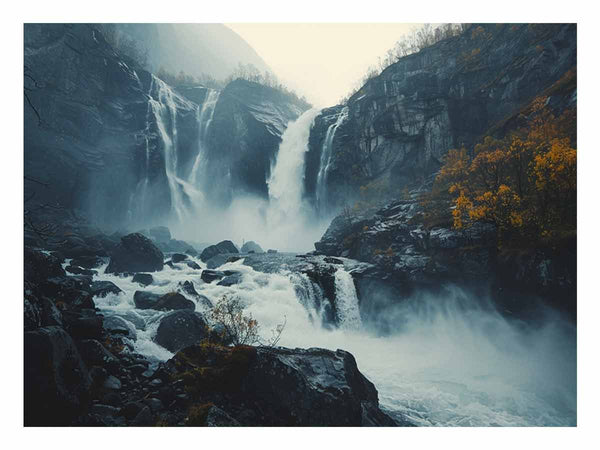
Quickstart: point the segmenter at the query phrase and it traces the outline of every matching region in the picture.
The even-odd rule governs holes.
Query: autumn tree
[[[488,136],[475,146],[471,155],[466,149],[449,151],[437,177],[432,192],[432,198],[447,198],[451,203],[453,226],[458,229],[466,228],[478,221],[494,223],[498,228],[503,238],[510,239],[515,237],[550,238],[575,229],[576,209],[576,145],[574,138],[575,112],[567,110],[557,118],[547,106],[547,98],[536,98],[530,107],[525,126],[501,139]]]

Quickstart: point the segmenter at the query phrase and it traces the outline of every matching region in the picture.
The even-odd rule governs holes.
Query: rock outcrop
[[[220,254],[235,254],[239,253],[237,247],[229,240],[224,240],[215,245],[208,246],[201,252],[200,259],[204,262],[206,262],[213,257]]]
[[[159,271],[163,269],[164,257],[163,253],[147,238],[141,234],[137,233],[132,233],[121,238],[121,243],[112,251],[110,262],[106,269],[106,273],[150,272]]]
[[[439,42],[416,53],[402,58],[371,79],[343,105],[348,108],[347,118],[338,126],[332,141],[331,161],[327,177],[327,200],[337,207],[358,196],[360,186],[393,191],[428,176],[439,168],[445,154],[450,148],[470,147],[485,134],[501,133],[516,122],[519,113],[534,97],[546,93],[551,96],[550,102],[558,108],[574,104],[576,100],[576,83],[563,83],[560,89],[549,89],[559,80],[576,76],[576,24],[473,24],[465,33]],[[305,179],[306,195],[314,199],[320,158],[329,127],[336,121],[342,106],[324,109],[316,118],[310,137]]]
[[[330,426],[395,426],[395,422],[378,408],[378,394],[372,383],[361,374],[352,355],[342,350],[333,351],[315,348],[310,349],[258,348],[241,346],[230,348],[213,345],[191,346],[179,352],[165,364],[164,370],[172,378],[182,380],[188,393],[188,402],[197,405],[210,403],[217,406],[242,425],[293,426],[318,426],[326,424]],[[207,414],[203,414],[203,420],[195,425],[203,425]]]

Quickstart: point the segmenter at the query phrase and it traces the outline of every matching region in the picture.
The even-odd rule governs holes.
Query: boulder
[[[225,273],[220,271],[206,269],[204,270],[203,270],[201,274],[201,278],[204,282],[209,283],[213,281],[223,279],[221,278],[225,277]]]
[[[95,366],[105,367],[110,370],[113,369],[120,364],[113,354],[108,351],[99,341],[91,339],[84,339],[77,344],[82,358],[88,368]]]
[[[117,286],[113,283],[109,281],[96,281],[91,284],[91,288],[90,293],[94,296],[104,297],[110,293],[114,294],[118,294],[123,291]]]
[[[129,338],[135,340],[137,335],[135,327],[131,323],[119,316],[112,315],[104,317],[104,324],[103,322],[104,329],[108,331],[109,333],[128,337]]]
[[[264,253],[264,251],[256,242],[252,241],[248,241],[242,246],[240,252],[243,253]]]
[[[186,264],[189,268],[196,270],[201,270],[201,268],[199,264],[198,264],[194,261],[187,261]]]
[[[97,275],[98,272],[94,270],[87,269],[83,269],[83,268],[76,266],[70,265],[66,267],[65,266],[65,271],[72,274],[81,275],[87,275],[92,276]]]
[[[133,277],[132,281],[140,284],[144,286],[147,286],[153,283],[153,277],[151,274],[145,273],[136,273]]]
[[[193,297],[201,304],[206,308],[212,308],[212,303],[209,298],[205,296],[198,293],[195,288],[193,282],[189,281],[181,282],[180,281],[178,289],[183,292]]]
[[[136,291],[134,294],[134,301],[136,308],[141,309],[155,309],[155,305],[161,297],[161,295],[146,291]]]
[[[171,241],[171,234],[169,228],[165,226],[157,226],[149,230],[149,234],[151,238],[152,238],[157,242],[165,243]]]
[[[163,269],[164,255],[148,238],[138,233],[132,233],[121,238],[121,243],[112,251],[110,262],[106,270],[107,273],[142,272],[150,272],[159,271]]]
[[[90,389],[92,381],[88,372],[72,339],[62,328],[55,326],[40,328],[34,331],[26,332],[24,338],[24,406],[25,426],[53,426],[68,425],[86,409],[90,399]]]
[[[70,263],[72,266],[76,266],[87,269],[91,269],[99,267],[104,264],[104,259],[100,257],[93,255],[86,256],[82,256],[78,257],[72,259]]]
[[[274,249],[269,249],[268,248],[267,253],[272,254],[278,253],[278,250]]]
[[[223,286],[231,286],[237,284],[238,284],[242,281],[243,277],[244,276],[240,273],[235,273],[227,276],[217,283],[218,285]]]
[[[174,263],[178,263],[183,261],[187,259],[189,255],[180,253],[174,253],[171,257],[171,261]]]
[[[42,282],[54,277],[64,277],[66,274],[62,267],[59,259],[54,256],[45,253],[38,250],[35,250],[29,247],[25,247],[24,258],[24,279],[31,282]]]
[[[237,247],[229,240],[224,240],[215,245],[210,246],[205,248],[201,253],[200,258],[203,262],[207,262],[211,258],[218,254],[229,253],[239,253]]]
[[[153,309],[162,311],[179,310],[194,310],[195,306],[194,302],[186,298],[181,294],[176,292],[172,292],[164,295],[157,301]]]
[[[156,332],[155,342],[173,353],[191,345],[199,343],[208,337],[208,326],[202,314],[189,310],[179,310],[168,314],[163,317]]]
[[[190,346],[180,351],[163,366],[173,379],[182,379],[187,392],[228,411],[236,411],[235,420],[246,426],[393,426],[397,423],[379,409],[378,394],[373,384],[361,374],[352,355],[342,350],[332,351],[318,348],[304,349],[293,349],[239,346],[233,347],[207,344]]]

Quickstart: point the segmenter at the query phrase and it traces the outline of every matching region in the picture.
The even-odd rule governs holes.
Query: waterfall
[[[336,122],[329,126],[323,144],[321,153],[319,171],[317,176],[316,191],[316,204],[319,211],[324,211],[326,207],[326,191],[327,177],[331,161],[332,147],[334,137],[338,127],[343,123],[348,116],[348,107],[344,107],[338,116]]]
[[[358,299],[353,279],[350,273],[340,268],[335,273],[336,307],[336,314],[338,323],[342,328],[355,330],[360,329],[362,323],[360,316]]]
[[[308,149],[308,140],[311,126],[319,110],[314,108],[305,112],[294,122],[289,125],[282,136],[282,141],[268,182],[269,202],[270,200],[269,211],[271,219],[288,221],[295,220],[300,215],[304,183],[303,180],[304,176],[305,154]]]
[[[163,146],[165,166],[165,171],[167,178],[170,192],[171,202],[171,206],[179,220],[183,218],[185,210],[180,188],[181,183],[177,176],[177,108],[173,96],[172,90],[160,79],[153,77],[157,86],[157,100],[151,98],[150,102]]]
[[[220,93],[220,91],[209,89],[208,88],[205,99],[201,107],[199,106],[197,113],[198,131],[198,153],[190,173],[188,181],[193,185],[197,185],[199,170],[206,164],[206,138],[209,127],[212,121],[215,109]]]

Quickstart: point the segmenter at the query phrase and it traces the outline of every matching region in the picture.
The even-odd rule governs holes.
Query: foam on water
[[[201,271],[179,264],[181,271],[165,266],[164,270],[153,274],[156,283],[145,288],[127,278],[101,273],[93,279],[112,281],[125,292],[94,299],[104,314],[118,314],[133,323],[138,321],[138,336],[134,349],[154,361],[164,361],[173,355],[152,341],[163,312],[135,310],[133,295],[136,290],[147,290],[161,294],[176,290],[179,283],[188,280],[193,282],[197,291],[215,302],[223,295],[237,295],[246,306],[246,311],[258,321],[263,338],[268,339],[276,325],[287,322],[279,344],[286,347],[318,347],[349,350],[356,358],[359,368],[378,388],[381,406],[392,415],[405,417],[417,425],[436,426],[505,426],[574,425],[576,421],[576,374],[574,329],[557,318],[548,318],[538,325],[522,326],[507,320],[492,310],[480,306],[458,289],[449,291],[443,298],[421,298],[396,309],[398,329],[392,336],[379,336],[361,326],[356,296],[348,273],[340,269],[336,275],[337,295],[348,296],[340,300],[353,327],[323,328],[319,307],[323,295],[304,275],[283,270],[279,273],[264,273],[256,271],[239,260],[222,266],[218,270],[234,270],[242,273],[241,283],[228,287],[200,280]],[[143,318],[144,330],[139,329],[139,318]],[[197,302],[196,310],[202,311],[203,305]],[[204,268],[202,261],[192,259]]]

